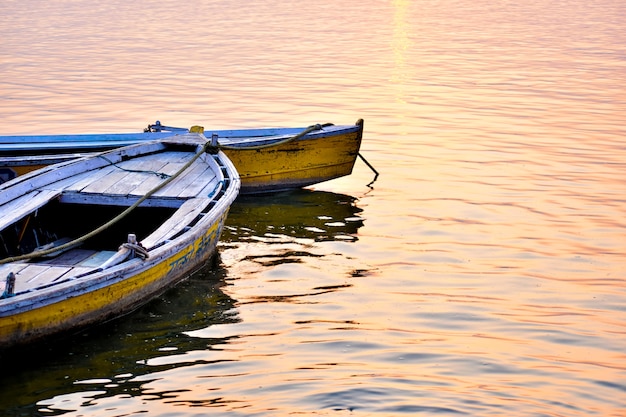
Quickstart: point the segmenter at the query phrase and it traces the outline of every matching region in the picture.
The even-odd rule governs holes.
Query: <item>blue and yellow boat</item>
[[[233,162],[241,178],[241,194],[272,192],[304,187],[351,174],[360,149],[363,133],[363,120],[359,119],[354,125],[317,124],[304,128],[273,128],[226,130],[206,130],[206,135],[217,141],[219,147]],[[10,179],[36,168],[70,159],[92,152],[165,137],[175,133],[184,133],[188,130],[164,126],[157,122],[141,132],[135,133],[101,134],[0,136],[0,181]]]
[[[167,137],[76,158],[24,174],[0,186],[0,348],[16,346],[105,321],[129,312],[163,292],[205,264],[213,257],[228,212],[240,189],[239,175],[229,158],[201,134],[186,133],[174,136]]]

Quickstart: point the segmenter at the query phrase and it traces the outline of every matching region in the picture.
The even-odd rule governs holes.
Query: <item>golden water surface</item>
[[[61,342],[29,347],[20,358],[0,357],[0,415],[125,416],[222,415],[237,416],[331,415],[626,416],[626,4],[621,0],[369,0],[358,2],[317,1],[171,1],[4,0],[0,5],[0,134],[134,132],[157,120],[167,125],[224,128],[279,126],[292,127],[323,123],[346,124],[365,119],[362,154],[381,174],[372,185],[373,172],[359,160],[352,175],[292,193],[240,199],[233,205],[220,246],[220,261],[133,314]]]

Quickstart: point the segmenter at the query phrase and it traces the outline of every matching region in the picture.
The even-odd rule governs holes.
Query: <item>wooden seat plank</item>
[[[212,190],[217,184],[218,180],[213,170],[207,167],[205,170],[201,171],[185,184],[185,187],[181,191],[178,196],[180,198],[190,198],[199,195],[199,192],[206,188],[207,183],[205,178],[211,178],[209,185]]]
[[[43,261],[39,262],[40,264],[60,266],[66,266],[71,267],[76,265],[93,255],[97,251],[86,249],[72,249],[53,258],[47,259]]]
[[[76,264],[77,266],[87,268],[96,268],[105,262],[112,256],[117,252],[114,251],[98,251],[93,254],[85,259]]]
[[[219,178],[213,174],[212,170],[208,169],[208,170],[195,177],[193,181],[188,184],[183,191],[182,189],[180,195],[179,193],[179,198],[189,198],[192,196],[197,196],[208,197],[218,186],[219,182]],[[205,178],[201,178],[205,175],[213,175],[209,183]]]
[[[24,213],[32,212],[44,206],[52,199],[60,195],[60,191],[53,189],[48,190],[33,191],[0,206],[0,212],[3,214],[0,217],[0,230],[4,229],[24,216]]]
[[[116,169],[112,166],[107,166],[96,170],[90,171],[81,176],[81,178],[66,189],[65,192],[79,192],[83,190],[87,186],[95,182],[99,181],[108,175]]]
[[[123,178],[123,180],[118,181],[114,183],[105,190],[102,191],[103,194],[115,196],[116,195],[128,195],[133,194],[133,191],[145,181],[152,176],[154,176],[154,174],[142,172],[133,172],[131,173],[127,173]],[[162,178],[160,181],[164,181]]]
[[[156,197],[165,197],[190,198],[197,195],[193,190],[197,191],[202,185],[197,185],[194,187],[193,184],[203,175],[208,171],[213,178],[215,176],[211,168],[206,166],[206,164],[197,161],[192,166],[187,169],[184,173],[158,192],[153,195]]]
[[[71,270],[71,267],[54,267],[45,265],[31,264],[16,275],[16,293],[48,285],[62,278],[67,272]]]
[[[49,190],[63,190],[76,187],[76,184],[86,181],[92,181],[91,177],[95,171],[86,171],[52,183],[41,187],[42,189]]]
[[[105,193],[105,190],[119,182],[123,182],[129,174],[128,172],[117,170],[113,170],[105,176],[96,180],[93,180],[79,192],[84,193],[97,193],[101,194]]]
[[[132,191],[132,196],[137,197],[142,197],[151,191],[155,188],[165,180],[154,175],[148,178],[147,178]],[[159,172],[163,172],[162,170]]]
[[[169,238],[170,238],[185,228],[189,223],[192,220],[201,213],[204,208],[210,203],[211,199],[209,198],[194,198],[186,201],[182,205],[171,218],[170,218],[157,229],[144,239],[141,241],[142,245],[148,249]]]
[[[129,173],[129,175],[125,177],[123,182],[118,182],[103,190],[104,193],[113,195],[117,194],[124,195],[137,195],[136,188],[141,187],[144,182],[148,181],[152,184],[148,191],[167,179],[161,175],[168,176],[172,174],[163,171],[164,167],[167,167],[172,161],[177,163],[181,158],[181,152],[168,152],[153,155],[149,155],[140,159],[134,159],[118,163],[115,167],[121,171]]]
[[[162,182],[165,180],[161,179],[156,176],[151,176],[153,177],[148,178],[140,185],[133,190],[132,194],[135,196],[143,196],[151,191]],[[166,165],[159,171],[169,176],[176,174],[185,164],[185,162],[171,162]],[[177,181],[173,179],[172,183],[168,184],[164,189],[170,188]],[[169,196],[169,193],[162,193],[158,196],[162,197],[165,196]],[[164,190],[160,190],[160,192]]]
[[[70,267],[57,267],[42,265],[23,263],[5,265],[9,268],[2,268],[2,272],[4,276],[0,284],[0,292],[4,292],[6,281],[6,276],[10,272],[15,273],[15,284],[14,293],[18,293],[28,291],[35,288],[48,285],[58,280],[66,275],[72,268]]]
[[[13,263],[11,264],[4,264],[0,265],[0,295],[5,291],[6,281],[7,276],[12,272],[16,275],[16,286],[17,284],[17,274],[29,265],[28,264],[20,263]],[[28,279],[24,278],[26,280]]]
[[[93,271],[97,268],[91,267],[76,266],[76,267],[71,268],[71,271],[70,271],[62,277],[63,278],[58,281],[64,280],[65,278],[76,277],[91,271]]]

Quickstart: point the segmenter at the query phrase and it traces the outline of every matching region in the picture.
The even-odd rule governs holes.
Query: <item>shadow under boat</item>
[[[221,243],[235,243],[239,241],[246,241],[252,238],[283,237],[313,240],[317,242],[328,241],[356,241],[358,229],[363,226],[364,220],[361,214],[363,210],[357,206],[358,198],[348,195],[324,191],[305,189],[297,189],[290,191],[254,196],[240,195],[231,206],[221,239]]]
[[[4,389],[0,393],[0,403],[12,405],[6,412],[12,415],[38,415],[42,407],[40,403],[56,397],[84,391],[90,387],[98,387],[100,397],[113,397],[122,393],[137,396],[145,395],[144,384],[148,375],[175,368],[193,365],[184,356],[186,352],[210,350],[215,346],[226,344],[229,338],[200,338],[186,335],[191,331],[214,325],[240,322],[235,305],[236,301],[222,291],[225,281],[226,271],[219,263],[218,255],[214,260],[216,264],[198,271],[184,281],[127,316],[48,342],[23,346],[19,349],[0,351],[3,372],[0,381]],[[56,413],[52,405],[51,413]]]

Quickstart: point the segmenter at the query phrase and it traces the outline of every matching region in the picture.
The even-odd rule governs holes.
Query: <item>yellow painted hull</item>
[[[142,261],[136,260],[131,267],[116,268],[88,279],[80,286],[74,281],[64,285],[55,286],[37,296],[39,300],[22,300],[21,305],[30,307],[20,308],[20,300],[16,300],[16,306],[9,315],[0,316],[0,347],[7,347],[36,341],[50,335],[78,329],[116,317],[129,312],[168,289],[177,282],[187,277],[191,272],[204,264],[214,256],[217,244],[227,212],[203,234],[181,250],[177,250],[171,255],[158,259]]]
[[[241,194],[246,194],[278,191],[303,187],[337,178],[351,174],[354,164],[359,152],[362,136],[362,130],[338,135],[292,141],[264,149],[252,150],[243,148],[239,150],[227,149],[223,151],[234,164],[241,177]]]

